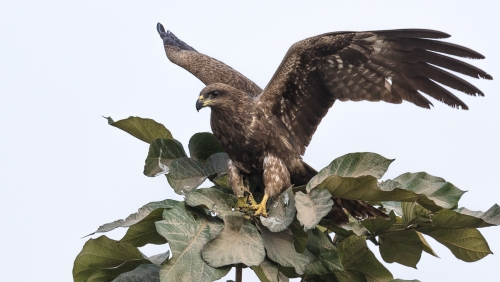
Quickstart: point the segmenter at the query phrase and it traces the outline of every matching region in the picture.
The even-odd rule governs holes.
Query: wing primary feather
[[[373,31],[373,33],[383,35],[386,39],[405,38],[432,38],[437,39],[448,38],[452,36],[441,31],[422,29],[397,29],[395,30],[391,30]]]
[[[430,107],[434,105],[433,104],[416,90],[406,88],[398,84],[397,85],[397,81],[393,80],[393,91],[397,92],[403,99],[418,106],[423,108],[430,109]]]
[[[159,34],[163,41],[164,45],[169,45],[178,47],[183,50],[193,51],[197,51],[196,50],[178,38],[170,31],[166,31],[161,23],[157,23],[157,30]]]
[[[444,88],[427,78],[423,77],[406,77],[406,80],[416,89],[421,91],[437,100],[438,100],[454,108],[458,108],[460,106],[464,110],[469,110],[468,106],[458,98],[450,92]]]
[[[426,77],[470,95],[477,96],[475,95],[484,96],[483,92],[468,82],[450,73],[436,67],[430,65],[426,63],[422,63],[412,64],[403,62],[393,61],[384,60],[373,56],[372,60],[376,63],[394,71],[395,72],[411,77],[419,76]]]
[[[480,69],[467,63],[438,53],[420,49],[415,49],[411,51],[392,50],[382,51],[378,54],[374,54],[373,57],[377,58],[379,57],[388,60],[393,60],[411,63],[426,62],[430,64],[454,71],[463,74],[476,78],[481,78],[491,80],[492,76]]]
[[[387,39],[383,41],[382,45],[386,45],[392,49],[397,49],[406,51],[410,51],[419,48],[457,56],[475,59],[484,59],[485,57],[481,54],[473,50],[459,45],[446,42],[417,38],[399,38],[397,39]]]

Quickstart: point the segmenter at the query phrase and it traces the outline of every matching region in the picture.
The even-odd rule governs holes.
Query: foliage
[[[480,260],[492,252],[478,229],[500,224],[500,207],[496,204],[484,213],[457,207],[464,192],[445,180],[423,172],[403,174],[393,179],[381,180],[392,161],[374,153],[353,153],[339,157],[313,177],[306,186],[289,188],[268,203],[269,217],[255,218],[248,206],[232,194],[226,175],[228,157],[215,137],[209,133],[196,133],[188,143],[189,158],[180,142],[174,139],[166,127],[150,119],[131,117],[116,122],[107,117],[109,123],[150,144],[144,167],[144,175],[153,177],[165,174],[168,182],[175,192],[185,196],[185,201],[164,200],[147,204],[125,219],[105,224],[92,234],[107,232],[118,227],[129,227],[126,234],[119,242],[103,236],[89,240],[75,259],[73,273],[74,281],[212,281],[224,277],[232,267],[251,267],[261,281],[286,281],[290,278],[301,277],[306,281],[411,281],[395,279],[367,246],[368,241],[375,243],[385,263],[396,263],[415,268],[424,252],[437,257],[424,236],[431,237],[448,248],[458,259],[469,262]],[[337,226],[327,217],[333,206],[332,197],[366,201],[389,215],[389,219],[379,218],[361,219],[351,218],[347,226]],[[137,249],[147,244],[168,244],[173,254],[168,252],[147,258]],[[197,188],[207,179],[214,183],[212,188]]]

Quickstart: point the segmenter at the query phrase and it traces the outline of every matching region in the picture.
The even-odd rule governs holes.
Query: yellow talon
[[[265,194],[260,204],[256,205],[251,205],[250,208],[252,209],[256,209],[254,216],[258,216],[261,215],[265,217],[267,217],[266,205],[268,198],[269,198],[267,194]]]
[[[256,206],[258,205],[254,198],[253,197],[252,193],[249,193],[247,200],[247,202],[250,202],[252,206]]]
[[[253,196],[251,193],[248,193],[247,196],[239,197],[238,196],[238,200],[237,207],[244,208],[250,208],[255,207],[255,210],[258,205]]]

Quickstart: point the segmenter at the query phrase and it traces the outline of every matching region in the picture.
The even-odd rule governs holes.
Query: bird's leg
[[[253,205],[249,207],[257,209],[253,216],[261,215],[267,217],[267,213],[266,206],[268,199],[280,194],[283,190],[291,186],[290,177],[289,171],[284,163],[278,158],[272,155],[267,155],[264,159],[263,167],[264,171],[263,170],[264,195],[263,199],[259,205]]]
[[[248,188],[244,184],[243,178],[239,169],[235,166],[230,159],[228,162],[228,169],[227,174],[229,182],[234,194],[237,196],[238,200],[237,206],[243,208],[249,208],[249,203],[252,205],[257,205],[251,193]]]

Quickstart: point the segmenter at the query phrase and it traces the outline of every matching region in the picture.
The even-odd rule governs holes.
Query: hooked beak
[[[204,106],[204,102],[202,98],[199,98],[196,103],[196,109],[199,113],[199,110],[203,108]]]

